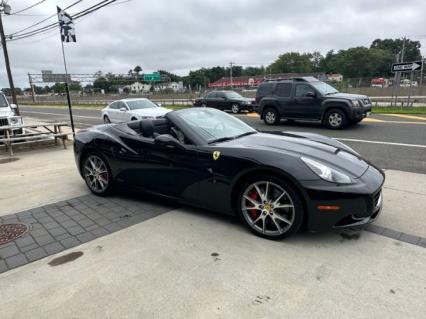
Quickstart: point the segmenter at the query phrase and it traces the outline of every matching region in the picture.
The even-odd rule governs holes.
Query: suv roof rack
[[[319,81],[318,79],[312,76],[307,76],[305,77],[287,77],[289,78],[282,77],[266,79],[265,78],[264,82],[270,82],[287,81],[295,81],[308,82],[312,82]]]

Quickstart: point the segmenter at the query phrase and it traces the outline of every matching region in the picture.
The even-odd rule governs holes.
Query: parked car
[[[138,188],[142,191],[172,199],[184,204],[188,204],[220,213],[236,214],[247,227],[257,235],[269,238],[283,238],[293,234],[304,225],[308,230],[315,231],[357,226],[372,222],[378,217],[382,207],[382,187],[385,178],[384,173],[347,146],[338,141],[318,134],[298,132],[286,132],[281,135],[261,133],[237,118],[219,110],[208,108],[188,108],[167,113],[164,119],[135,121],[127,123],[95,126],[76,134],[74,151],[78,168],[89,189],[97,196],[107,196],[120,184]]]
[[[0,135],[4,135],[4,130],[1,129],[2,126],[16,126],[23,125],[23,121],[22,117],[15,114],[15,109],[18,107],[14,104],[9,104],[8,100],[4,94],[0,92]],[[13,134],[20,134],[24,131],[23,130],[22,128],[17,128],[12,130]]]
[[[106,107],[102,111],[102,117],[105,123],[113,123],[126,122],[144,119],[154,119],[163,118],[170,110],[162,107],[158,105],[150,100],[145,98],[137,98],[133,99],[124,99],[115,101],[111,103]]]
[[[403,79],[402,81],[401,79],[400,86],[403,87],[418,87],[418,82],[416,81],[411,81],[411,83],[409,79]]]
[[[279,123],[281,119],[309,121],[321,123],[332,129],[341,129],[351,123],[357,123],[363,120],[371,111],[372,105],[369,97],[362,95],[340,93],[332,86],[313,77],[303,77],[284,80],[275,80],[264,82],[260,85],[256,93],[255,110],[267,125],[273,125]]]
[[[250,112],[253,111],[253,103],[252,99],[246,98],[242,96],[236,92],[232,91],[213,91],[206,94],[206,96],[196,99],[194,103],[194,107],[208,107],[215,108],[221,110],[231,110],[235,114],[236,114],[243,110],[246,110]]]

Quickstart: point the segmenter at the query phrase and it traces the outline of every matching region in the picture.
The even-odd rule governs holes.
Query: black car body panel
[[[209,144],[203,143],[189,127],[182,126],[178,114],[187,110],[169,112],[166,116],[168,122],[179,126],[192,142],[192,145],[171,148],[155,143],[154,139],[145,138],[124,124],[100,125],[76,134],[74,148],[77,165],[81,173],[82,159],[91,152],[101,153],[108,161],[114,180],[139,188],[147,192],[168,197],[184,203],[222,213],[234,214],[236,206],[235,197],[241,182],[245,177],[255,174],[272,174],[284,179],[293,185],[305,203],[307,229],[314,231],[318,231],[336,227],[341,227],[372,221],[382,206],[373,204],[375,196],[380,193],[384,180],[384,173],[366,161],[345,145],[334,140],[318,134],[291,132],[280,135],[257,133],[228,141]],[[320,179],[301,159],[302,155],[318,160],[345,173],[353,179],[353,184],[341,185]],[[342,210],[326,212],[317,209],[321,205],[338,205]],[[220,156],[217,160],[211,155],[215,152],[220,152]]]
[[[254,109],[263,120],[264,116],[264,110],[271,107],[275,108],[278,112],[281,118],[298,120],[319,121],[323,122],[325,114],[331,109],[340,109],[344,111],[350,121],[358,121],[364,118],[371,111],[372,107],[370,99],[364,95],[341,93],[325,94],[321,93],[313,83],[324,83],[315,79],[307,78],[297,78],[295,79],[270,81],[262,83],[257,91]],[[309,91],[302,89],[298,91],[298,87],[307,87]],[[305,95],[304,92],[310,92],[314,95]],[[281,88],[288,85],[288,89]]]
[[[252,99],[251,99],[236,95],[231,97],[230,98],[229,94],[237,93],[233,91],[213,91],[208,93],[203,97],[198,98],[195,100],[193,105],[196,107],[207,106],[205,107],[215,108],[221,110],[231,110],[233,105],[237,104],[241,110],[253,111],[254,104]]]

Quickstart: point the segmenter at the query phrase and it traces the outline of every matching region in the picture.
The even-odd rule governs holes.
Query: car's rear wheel
[[[202,102],[201,107],[206,108],[207,106],[204,102],[203,104]]]
[[[107,124],[111,123],[111,122],[108,116],[106,114],[103,119],[104,119],[104,123]]]
[[[339,109],[332,109],[326,113],[325,119],[325,123],[329,128],[334,129],[340,129],[344,128],[347,124],[347,117],[344,111],[343,111]]]
[[[234,114],[238,114],[240,111],[240,106],[237,104],[233,104],[231,108],[232,113]]]
[[[238,199],[238,212],[241,218],[248,228],[257,235],[269,239],[281,239],[289,236],[298,231],[302,224],[304,215],[302,202],[299,196],[290,184],[280,179],[270,176],[257,176],[248,179],[241,189]]]
[[[263,117],[265,124],[269,125],[273,125],[277,124],[280,120],[280,116],[277,110],[274,108],[268,107],[270,108],[265,109],[264,114],[263,112]]]
[[[90,153],[84,158],[82,166],[82,171],[84,179],[91,192],[99,196],[105,196],[109,194],[112,190],[113,186],[113,180],[112,176],[111,171],[106,160],[100,154],[94,153]]]

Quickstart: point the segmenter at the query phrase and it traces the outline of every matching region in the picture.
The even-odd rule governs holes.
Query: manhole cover
[[[28,226],[24,224],[0,224],[0,245],[5,244],[18,238],[28,231]]]

